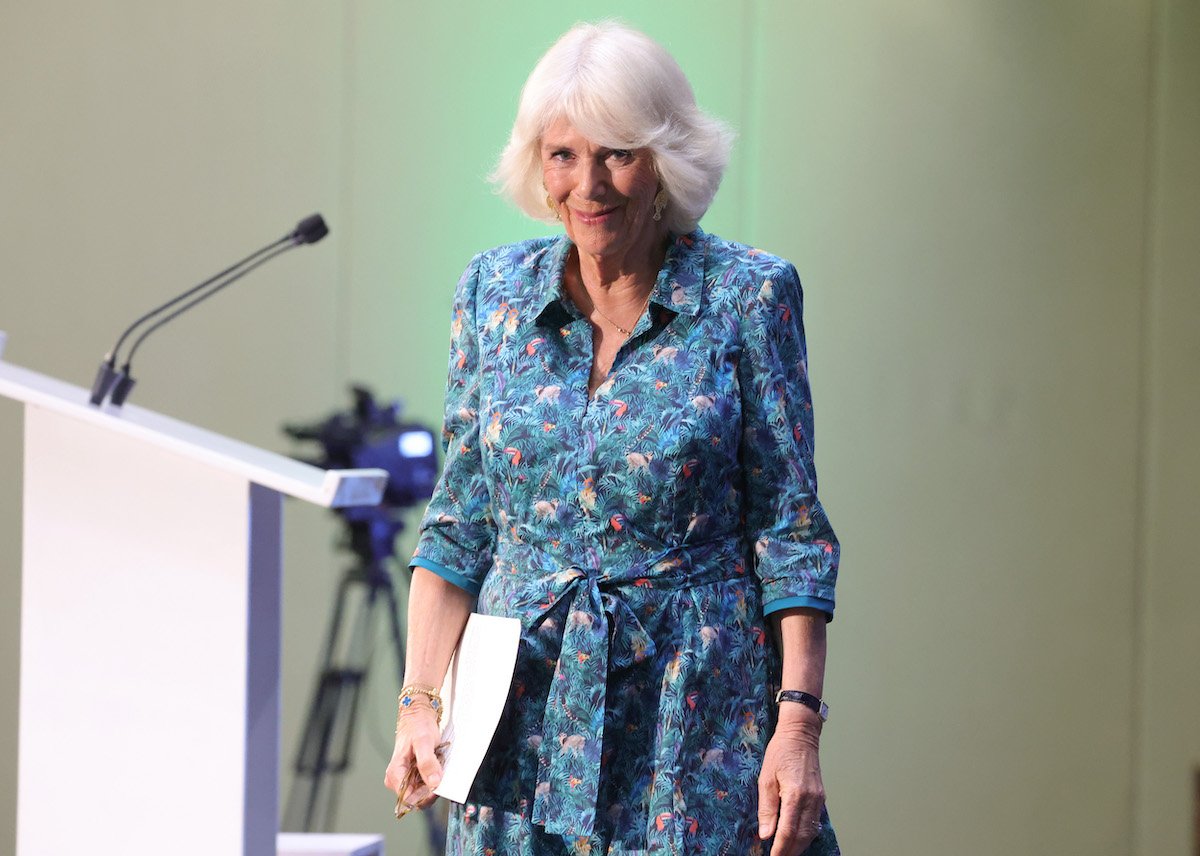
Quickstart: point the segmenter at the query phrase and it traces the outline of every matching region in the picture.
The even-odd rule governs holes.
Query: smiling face
[[[612,149],[596,145],[587,139],[564,118],[549,125],[542,136],[540,150],[544,184],[569,236],[580,252],[603,263],[620,267],[635,267],[652,258],[666,236],[666,225],[653,219],[654,199],[660,187],[649,149]]]

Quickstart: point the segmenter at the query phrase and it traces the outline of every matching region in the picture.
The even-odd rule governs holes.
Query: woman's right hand
[[[441,681],[475,603],[475,596],[420,565],[414,569],[408,595],[408,627],[404,687],[430,689]],[[432,705],[432,699],[422,691],[408,695],[409,703],[401,708],[398,718],[395,748],[385,774],[385,785],[399,796],[398,810],[425,807],[434,801],[432,790],[440,784],[443,772],[437,753],[441,737],[437,711]]]
[[[441,782],[442,767],[436,753],[441,738],[437,713],[427,701],[417,701],[401,711],[397,719],[397,731],[394,751],[385,773],[384,785],[399,796],[398,808],[425,808],[437,798],[432,792]]]

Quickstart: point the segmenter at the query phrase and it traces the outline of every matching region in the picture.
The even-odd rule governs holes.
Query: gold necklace
[[[592,296],[585,286],[584,289],[588,297],[594,311],[598,313],[617,329],[617,330],[627,338],[631,335],[632,329],[628,329],[619,324],[613,319],[601,310],[595,302]],[[648,292],[644,301],[636,317],[640,319],[645,312],[653,292],[653,286]]]

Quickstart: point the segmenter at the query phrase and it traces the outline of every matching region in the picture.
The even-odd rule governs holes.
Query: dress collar
[[[695,316],[700,310],[703,281],[706,234],[698,228],[685,235],[671,237],[667,252],[650,296],[650,301],[672,312]],[[571,317],[579,317],[579,311],[563,293],[562,287],[564,268],[573,244],[566,235],[561,235],[549,245],[537,275],[535,288],[537,296],[532,302],[535,318],[540,321],[549,314],[560,315],[563,310]]]

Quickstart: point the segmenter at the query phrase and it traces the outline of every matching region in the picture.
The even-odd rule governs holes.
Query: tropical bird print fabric
[[[697,231],[673,239],[645,312],[618,353],[607,379],[589,396],[592,326],[560,289],[571,242],[564,236],[532,240],[481,253],[459,282],[453,308],[442,478],[427,509],[413,561],[478,595],[478,612],[520,618],[524,632],[508,706],[467,805],[452,808],[449,854],[758,854],[756,781],[771,728],[779,658],[765,628],[764,612],[800,604],[832,612],[840,548],[817,496],[800,285],[794,267],[777,257]],[[839,852],[827,821],[809,854]]]

